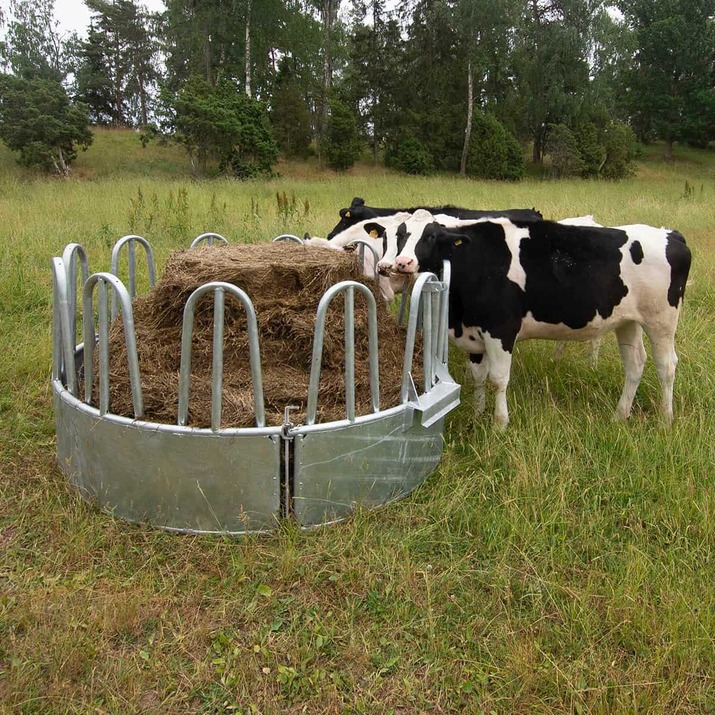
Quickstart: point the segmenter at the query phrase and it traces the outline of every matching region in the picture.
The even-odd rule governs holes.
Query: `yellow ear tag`
[[[350,211],[346,211],[345,213],[345,217],[349,218],[351,215]]]
[[[373,238],[377,238],[378,236],[378,234],[376,230],[374,229],[370,231],[369,235]]]
[[[460,239],[461,240],[456,240],[454,243],[455,246],[458,246],[462,244],[462,240]]]

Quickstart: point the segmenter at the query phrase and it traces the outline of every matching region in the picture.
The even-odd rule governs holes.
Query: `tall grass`
[[[284,164],[276,178],[257,182],[191,181],[180,153],[151,146],[144,151],[128,133],[103,132],[77,165],[78,179],[48,181],[16,169],[7,153],[0,153],[0,203],[3,220],[0,247],[0,460],[0,709],[25,713],[447,713],[715,713],[715,559],[715,361],[713,357],[715,156],[681,149],[671,166],[647,151],[635,178],[619,183],[569,181],[508,184],[466,181],[453,177],[408,178],[363,165],[340,177],[309,166]],[[676,227],[686,236],[695,258],[679,332],[674,427],[665,431],[657,421],[658,383],[649,362],[628,425],[612,422],[623,376],[614,340],[606,340],[597,370],[588,366],[586,345],[570,345],[562,361],[554,361],[551,344],[534,341],[517,346],[509,395],[511,423],[506,433],[495,433],[488,417],[473,414],[463,356],[451,355],[452,373],[465,384],[463,404],[448,418],[444,459],[435,474],[409,499],[374,512],[360,512],[344,524],[304,534],[287,522],[273,536],[236,539],[173,535],[123,523],[83,502],[56,469],[50,387],[50,259],[74,240],[88,248],[92,270],[107,269],[112,242],[128,232],[147,236],[160,263],[202,231],[215,230],[234,241],[264,241],[284,231],[325,235],[355,194],[377,205],[452,204],[497,208],[536,206],[551,219],[590,213],[611,226],[639,222]]]

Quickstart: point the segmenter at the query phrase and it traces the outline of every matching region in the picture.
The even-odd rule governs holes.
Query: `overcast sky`
[[[89,24],[90,14],[88,9],[82,0],[55,0],[55,16],[59,22],[62,30],[68,32],[75,31],[79,34],[86,35],[86,30]],[[164,3],[160,0],[142,0],[140,4],[144,5],[151,11],[160,11],[165,9]]]

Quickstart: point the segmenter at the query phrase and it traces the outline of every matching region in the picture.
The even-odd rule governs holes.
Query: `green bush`
[[[401,141],[393,161],[394,167],[405,173],[415,175],[427,175],[433,173],[435,168],[432,158],[428,151],[421,141],[415,137],[410,136]]]
[[[606,129],[604,133],[604,147],[606,156],[602,171],[602,177],[609,179],[618,179],[630,176],[635,173],[634,161],[638,156],[638,145],[636,135],[630,126],[617,122],[612,122]]]
[[[550,124],[546,147],[546,151],[551,159],[551,169],[553,177],[560,178],[580,174],[584,168],[584,162],[581,155],[576,137],[569,127],[563,124]]]
[[[64,88],[58,80],[39,78],[28,79],[0,73],[0,139],[13,151],[20,152],[19,163],[61,175],[67,175],[80,147],[86,149],[92,142],[93,137],[89,127],[89,115],[85,104],[71,103]]]
[[[356,118],[350,106],[339,100],[335,99],[330,102],[330,114],[327,124],[324,146],[327,162],[330,167],[338,171],[344,171],[352,166],[360,152]]]
[[[212,86],[201,78],[193,77],[186,83],[173,102],[175,114],[174,127],[174,139],[186,148],[195,170],[201,173],[206,171],[208,158],[216,159],[222,172],[230,168],[234,176],[241,178],[249,178],[270,172],[278,156],[278,148],[272,135],[265,106],[244,94],[235,83],[225,79]]]
[[[587,122],[577,127],[574,133],[575,135],[578,149],[581,159],[582,165],[580,173],[582,177],[586,178],[599,176],[605,159],[605,152],[597,126],[591,122]]]
[[[491,114],[476,114],[473,120],[470,146],[467,167],[467,175],[488,179],[495,179],[516,181],[523,177],[525,169],[523,153],[520,145],[516,138]]]

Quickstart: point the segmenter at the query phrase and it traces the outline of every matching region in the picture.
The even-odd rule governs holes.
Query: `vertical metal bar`
[[[118,277],[119,275],[119,256],[121,249],[124,245],[128,245],[129,285],[129,295],[132,300],[136,295],[136,243],[141,244],[145,250],[147,260],[150,288],[155,285],[156,278],[155,263],[152,249],[148,241],[142,237],[137,235],[128,235],[119,239],[115,244],[112,250],[111,265],[111,273]],[[111,315],[113,320],[117,314],[117,295],[115,291],[112,294],[112,310]]]
[[[420,273],[413,286],[410,297],[410,312],[408,321],[403,365],[401,398],[403,403],[408,401],[410,396],[410,387],[412,366],[421,300],[423,289],[426,283],[437,280],[436,276],[430,272]]]
[[[77,319],[77,293],[78,257],[81,268],[81,285],[83,286],[89,276],[88,261],[85,249],[79,243],[70,243],[64,248],[62,259],[65,266],[67,281],[67,294],[69,302],[69,308],[71,323],[71,328],[72,342],[76,341]]]
[[[221,282],[210,282],[196,289],[190,296],[186,303],[183,316],[179,384],[179,402],[177,420],[178,425],[186,425],[188,417],[189,389],[191,365],[191,345],[196,302],[205,294],[213,290],[215,299],[214,314],[214,343],[212,379],[212,429],[219,429],[220,423],[221,401],[220,397],[223,371],[223,349],[224,293],[232,295],[241,302],[246,312],[249,343],[249,356],[254,398],[254,409],[256,426],[261,427],[265,426],[265,412],[257,321],[253,305],[246,293],[232,284]]]
[[[432,314],[432,307],[431,294],[428,293],[424,295],[422,306],[423,306],[422,319],[423,345],[423,377],[424,393],[428,392],[432,386],[433,356]]]
[[[89,277],[84,286],[83,293],[83,318],[85,385],[85,401],[90,405],[92,401],[92,390],[94,374],[93,363],[95,344],[92,292],[95,285],[99,284],[98,317],[99,327],[100,373],[99,377],[100,387],[100,413],[105,414],[109,408],[109,343],[108,296],[107,292],[109,285],[121,301],[127,358],[134,412],[136,418],[143,417],[144,413],[136,339],[131,300],[123,283],[112,273],[96,273]]]
[[[346,408],[347,418],[352,422],[355,418],[355,364],[354,341],[354,287],[348,287],[345,291],[345,374]]]
[[[363,294],[368,302],[368,325],[370,340],[369,348],[370,360],[371,398],[373,406],[373,411],[377,411],[379,403],[379,372],[377,342],[377,330],[376,303],[374,295],[366,285],[353,281],[344,281],[334,285],[325,292],[319,303],[316,314],[316,320],[314,333],[306,419],[306,424],[311,425],[315,423],[317,411],[317,406],[327,310],[331,302],[337,294],[351,288]],[[346,406],[349,398],[348,393],[347,365],[348,357],[346,349]],[[354,345],[352,356],[353,363],[351,384],[354,391]],[[348,319],[346,314],[346,342]],[[349,299],[346,294],[346,310]],[[354,392],[352,399],[354,404]],[[352,319],[354,324],[354,314]]]
[[[66,269],[63,260],[55,257],[52,262],[53,270],[53,377],[59,378],[63,369],[65,374],[64,379],[68,390],[73,396],[77,396],[78,388],[74,352],[74,337],[71,333],[71,320]]]
[[[193,331],[195,301],[191,300],[193,293],[185,305],[183,314],[179,381],[178,410],[177,423],[181,426],[186,426],[188,417],[188,405],[191,364],[191,347]]]
[[[214,431],[220,429],[221,424],[222,402],[223,362],[224,308],[224,289],[219,287],[214,290],[214,314],[213,337],[212,376],[212,407],[211,426]]]
[[[131,239],[128,243],[127,250],[128,248],[128,266],[129,288],[129,293],[132,300],[136,297],[136,256],[135,239]]]
[[[99,343],[98,347],[99,351],[99,384],[100,394],[99,407],[100,415],[106,414],[109,409],[109,331],[108,308],[108,294],[106,282],[100,279],[98,283],[98,321]]]
[[[449,314],[449,289],[451,277],[451,266],[450,261],[446,260],[443,263],[442,280],[444,288],[441,293],[440,304],[440,322],[439,343],[441,347],[441,363],[446,366],[448,363],[448,336],[449,322],[448,318]]]

